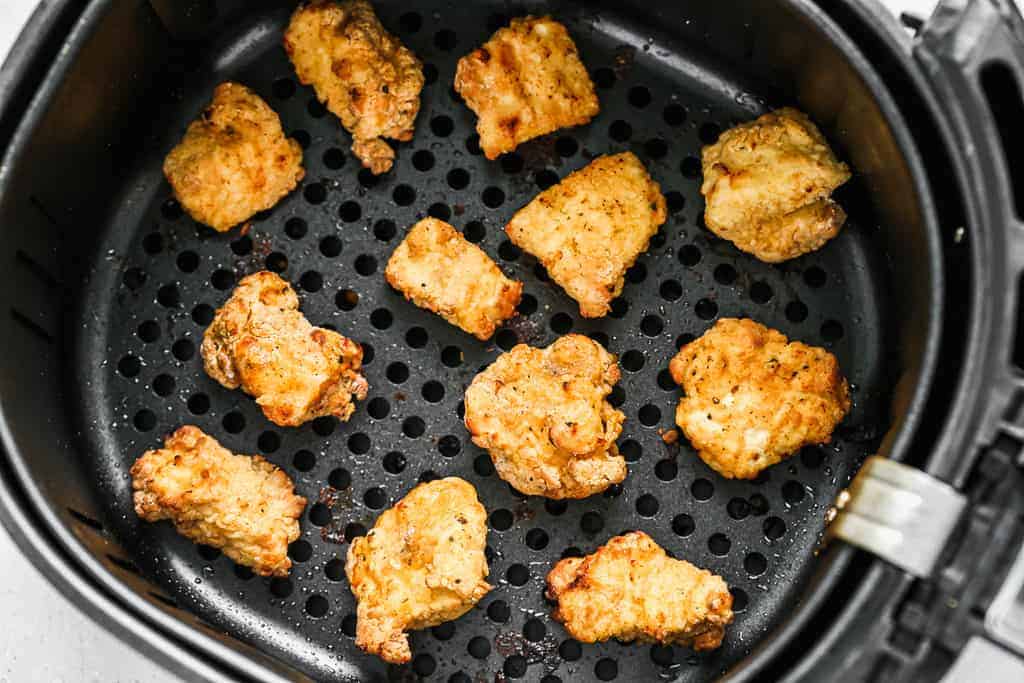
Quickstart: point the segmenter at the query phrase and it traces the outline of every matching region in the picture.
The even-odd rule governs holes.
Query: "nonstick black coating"
[[[888,361],[896,341],[886,334],[887,273],[855,179],[837,195],[851,216],[840,236],[817,253],[774,267],[743,254],[702,227],[699,152],[724,128],[762,112],[767,103],[720,66],[699,61],[690,45],[669,49],[611,14],[562,13],[598,88],[602,112],[590,124],[534,141],[497,161],[487,162],[476,145],[475,118],[450,88],[456,62],[508,19],[481,8],[419,5],[414,11],[381,7],[382,20],[423,60],[427,77],[414,141],[400,145],[394,170],[376,179],[361,169],[348,150],[350,138],[307,88],[297,85],[280,43],[287,12],[254,15],[207,55],[184,58],[168,81],[166,124],[141,144],[143,166],[123,180],[124,196],[105,234],[104,267],[121,269],[115,288],[86,291],[84,334],[76,351],[86,375],[76,400],[96,482],[109,501],[108,517],[144,572],[156,578],[179,606],[316,678],[428,676],[455,681],[501,678],[564,680],[712,679],[747,654],[791,609],[810,570],[827,508],[887,426]],[[850,382],[854,407],[829,446],[807,449],[752,482],[726,481],[702,464],[687,443],[665,444],[680,393],[667,376],[667,363],[678,347],[724,316],[747,316],[836,354]],[[470,442],[461,421],[463,391],[475,374],[516,341],[542,346],[569,331],[588,333],[618,354],[624,375],[611,400],[628,416],[619,444],[630,465],[625,483],[587,500],[558,502],[520,496],[494,474],[488,456]],[[353,645],[355,603],[343,574],[348,539],[370,527],[379,513],[424,479],[453,475],[470,480],[488,511],[491,593],[470,613],[453,623],[411,635],[414,659],[410,666],[389,669]],[[309,502],[289,579],[265,580],[176,534],[169,524],[141,524],[132,510],[128,469],[135,458],[182,424],[195,424],[238,453],[260,453],[285,469]],[[240,277],[267,267],[294,283],[307,318],[363,342],[370,395],[347,424],[323,419],[297,429],[276,428],[240,391],[228,391],[204,374],[198,349],[203,330]],[[569,640],[543,597],[544,575],[561,556],[591,552],[615,533],[641,528],[673,554],[722,575],[734,592],[736,617],[719,651],[696,655],[686,649],[617,643],[581,645]],[[547,278],[534,259],[512,247],[501,229],[512,213],[545,187],[602,153],[637,152],[668,198],[670,218],[629,273],[625,290],[606,319],[581,320],[574,302]],[[160,174],[161,157],[208,100],[214,84],[229,77],[255,88],[281,116],[286,131],[303,143],[306,177],[297,191],[254,221],[248,233],[216,234],[182,214]],[[409,226],[428,213],[450,221],[525,285],[521,314],[483,344],[404,300],[383,281],[383,266]]]

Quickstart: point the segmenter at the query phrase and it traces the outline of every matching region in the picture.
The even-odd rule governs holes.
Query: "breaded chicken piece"
[[[509,27],[500,29],[481,47],[459,60],[453,86],[479,118],[477,127],[481,148],[488,160],[513,150],[522,142],[562,128],[588,123],[599,111],[599,102],[586,69],[580,60],[575,44],[564,26],[549,17],[526,16],[512,19]]]
[[[583,335],[571,334],[560,338],[543,350],[520,344],[500,356],[486,369],[475,377],[465,394],[465,424],[475,444],[488,450],[500,477],[522,493],[553,498],[583,498],[602,491],[626,477],[626,461],[619,454],[615,441],[621,432],[624,415],[605,400],[620,376],[615,357],[596,342]]]
[[[701,337],[683,347],[670,362],[670,374],[685,391],[676,412],[676,421],[706,464],[727,478],[753,479],[764,469],[781,461],[807,445],[828,443],[834,429],[851,407],[848,386],[835,357],[825,349],[788,341],[784,335],[751,320],[723,318]]]
[[[446,320],[482,340],[488,340],[502,322],[513,315],[521,297],[522,283],[509,279],[483,250],[468,241],[447,222],[428,217],[418,222],[392,254],[385,271],[387,282],[416,305],[439,314]]]
[[[317,96],[353,136],[352,151],[373,174],[383,174],[391,168],[395,155],[394,151],[382,138],[403,141],[412,140],[424,79],[421,63],[399,40],[385,29],[375,14],[370,3],[363,0],[314,0],[296,8],[284,36],[284,46],[301,83],[313,86]]]
[[[285,472],[258,456],[233,454],[197,427],[183,426],[165,440],[164,448],[146,451],[131,467],[135,512],[147,522],[171,519],[178,532],[196,542],[219,548],[236,563],[250,567],[262,576],[286,576],[291,568],[287,547],[300,536],[299,519],[306,505],[306,499],[294,494],[292,482]]]
[[[354,539],[347,555],[346,572],[353,593],[358,600],[356,645],[390,663],[406,663],[412,658],[406,631],[431,627],[460,617],[472,608],[492,588],[486,581],[488,567],[485,555],[486,535],[486,511],[479,502],[474,487],[460,478],[450,477],[418,485],[392,508],[383,512],[368,535]]]
[[[691,647],[696,651],[717,649],[721,644],[725,628],[733,620],[732,597],[723,578],[684,561],[673,559],[644,532],[635,531],[612,538],[594,553],[583,558],[571,557],[559,561],[547,576],[547,597],[558,602],[552,618],[562,623],[573,639],[591,644],[612,639]]]
[[[647,248],[651,238],[667,217],[666,202],[657,183],[651,179],[641,161],[631,151],[614,155],[600,157],[543,192],[513,216],[505,229],[512,242],[538,258],[552,279],[579,303],[581,315],[590,318],[601,317],[609,313],[611,301],[623,290],[625,272]]]
[[[261,271],[243,278],[227,301],[218,311],[204,335],[201,350],[206,372],[228,389],[239,388],[254,397],[268,419],[279,426],[297,426],[321,416],[332,415],[346,421],[354,410],[354,400],[366,398],[368,384],[360,372],[363,353],[359,344],[333,331],[313,326],[298,309],[298,297],[290,285],[273,272]]]
[[[304,175],[301,146],[296,141],[285,137],[277,114],[252,90],[238,83],[225,82],[215,88],[212,101],[197,120],[190,124],[183,139],[165,158],[163,171],[183,209],[197,221],[223,232],[247,220],[257,213],[270,208],[295,188]]]
[[[763,261],[777,263],[817,250],[838,234],[847,216],[840,206],[830,199],[830,193],[851,178],[849,168],[834,156],[823,135],[804,113],[791,108],[783,108],[725,131],[715,144],[704,147],[702,154],[703,180],[701,191],[706,200],[705,223],[710,230]]]

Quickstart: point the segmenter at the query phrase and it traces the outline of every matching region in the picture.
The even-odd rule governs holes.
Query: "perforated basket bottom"
[[[868,209],[848,200],[849,226],[821,252],[774,268],[744,255],[700,226],[699,149],[724,127],[753,116],[757,98],[730,95],[726,74],[676,60],[666,46],[644,47],[642,35],[614,18],[564,16],[597,85],[603,111],[591,124],[527,144],[499,161],[487,162],[476,145],[475,118],[450,90],[456,59],[480,43],[504,20],[480,8],[380,9],[382,17],[423,60],[427,79],[414,142],[400,146],[394,171],[376,179],[360,169],[348,151],[349,138],[306,88],[297,85],[279,42],[286,14],[261,15],[226,39],[207,63],[183,74],[184,88],[164,110],[172,124],[139,143],[142,168],[125,183],[125,199],[106,230],[99,269],[120,268],[116,286],[87,291],[78,356],[89,374],[78,398],[95,478],[110,504],[109,517],[146,575],[154,576],[179,607],[318,678],[419,675],[455,681],[496,677],[556,680],[669,678],[707,680],[739,660],[790,610],[811,566],[826,507],[872,447],[880,429],[877,407],[885,403],[882,277],[870,233],[857,222]],[[753,482],[723,480],[703,464],[685,442],[667,446],[660,434],[671,427],[679,392],[667,375],[668,361],[681,344],[706,330],[719,316],[748,316],[836,353],[851,382],[855,408],[829,447],[808,449]],[[630,465],[625,483],[584,501],[555,501],[519,496],[495,475],[487,454],[472,445],[461,422],[463,391],[476,373],[517,341],[543,346],[569,331],[588,333],[619,355],[624,375],[611,400],[628,415],[620,446]],[[452,474],[473,482],[490,516],[489,555],[493,591],[470,613],[453,623],[412,634],[413,664],[391,671],[354,647],[355,605],[342,572],[348,542],[419,481]],[[310,503],[290,553],[295,565],[288,579],[260,580],[209,548],[196,548],[165,524],[141,524],[132,511],[128,468],[135,458],[181,424],[195,424],[236,452],[262,454],[285,469]],[[203,330],[240,277],[266,267],[294,283],[308,319],[362,341],[370,394],[347,424],[324,418],[298,429],[280,429],[266,420],[249,397],[218,385],[203,373],[198,348]],[[591,552],[615,533],[641,528],[673,554],[726,577],[735,597],[736,618],[720,650],[696,656],[683,648],[611,643],[583,646],[568,639],[542,595],[545,574],[561,556]],[[517,207],[596,155],[629,149],[640,156],[667,196],[671,217],[633,269],[610,317],[583,321],[572,301],[506,239],[501,228]],[[249,233],[214,234],[181,214],[159,172],[162,157],[207,100],[216,81],[234,78],[262,93],[305,149],[306,178],[299,189],[253,223]],[[451,221],[526,287],[519,316],[485,345],[405,301],[384,282],[382,267],[408,227],[427,213]],[[642,49],[622,47],[627,37]]]

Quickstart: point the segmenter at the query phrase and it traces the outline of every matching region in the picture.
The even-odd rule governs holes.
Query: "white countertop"
[[[27,681],[124,683],[135,681],[150,683],[174,683],[177,678],[135,651],[94,623],[57,592],[22,555],[5,531],[0,526],[0,563],[4,575],[0,585],[0,618],[8,627],[0,629],[0,683],[21,683]],[[36,4],[36,0],[0,0],[0,58],[6,54]],[[882,0],[887,6],[925,16],[935,4],[935,0]]]

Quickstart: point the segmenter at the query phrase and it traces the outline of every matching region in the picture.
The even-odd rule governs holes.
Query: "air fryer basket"
[[[93,27],[55,95],[2,200],[12,265],[3,273],[9,347],[0,369],[6,440],[23,455],[16,466],[76,536],[90,572],[109,571],[141,599],[230,643],[236,639],[312,678],[417,676],[591,679],[712,678],[737,664],[794,612],[812,574],[829,568],[817,559],[826,510],[867,455],[880,450],[899,458],[912,429],[906,418],[925,395],[941,289],[935,232],[917,158],[899,116],[866,63],[826,17],[804,2],[614,9],[565,3],[376,3],[381,18],[424,62],[427,79],[415,139],[399,146],[394,170],[378,178],[359,168],[338,123],[296,79],[279,43],[289,7],[103,3],[91,7]],[[853,409],[829,446],[809,448],[751,482],[723,480],[703,464],[686,442],[668,443],[678,391],[667,375],[668,361],[677,348],[724,316],[747,316],[835,352],[851,384]],[[627,480],[606,493],[578,502],[521,497],[495,475],[487,454],[472,445],[461,422],[463,390],[478,371],[518,341],[544,346],[568,331],[590,334],[619,356],[624,376],[611,399],[628,417],[619,445],[630,464]],[[463,619],[412,635],[414,659],[406,671],[390,670],[353,646],[355,605],[342,572],[348,541],[418,482],[452,474],[474,483],[489,514],[488,558],[494,590]],[[809,112],[855,169],[854,180],[835,195],[851,217],[838,238],[820,251],[776,267],[758,262],[707,231],[701,220],[699,151],[724,128],[790,102]],[[209,548],[193,546],[166,524],[141,524],[132,511],[128,466],[181,424],[196,424],[236,452],[261,453],[286,470],[309,502],[289,579],[262,580]],[[268,424],[250,398],[219,386],[203,372],[197,349],[203,330],[240,277],[266,267],[294,284],[308,318],[362,342],[371,394],[347,424],[323,418],[297,430]],[[542,594],[545,573],[561,556],[592,551],[612,534],[642,528],[673,554],[723,575],[733,591],[737,616],[720,651],[698,655],[680,648],[616,643],[578,645],[553,621]],[[571,300],[503,236],[505,220],[540,191],[600,153],[636,151],[665,192],[671,216],[627,277],[626,289],[605,320],[582,320]],[[285,130],[304,146],[306,177],[299,189],[243,231],[217,234],[182,215],[159,171],[163,157],[207,101],[214,85],[228,78],[250,85],[280,113]],[[495,162],[483,159],[474,134],[475,118],[450,88],[456,61],[514,15],[549,11],[567,25],[598,88],[602,113],[590,124],[534,141]],[[519,315],[485,345],[405,301],[384,283],[382,268],[409,225],[428,214],[450,221],[526,285]]]

